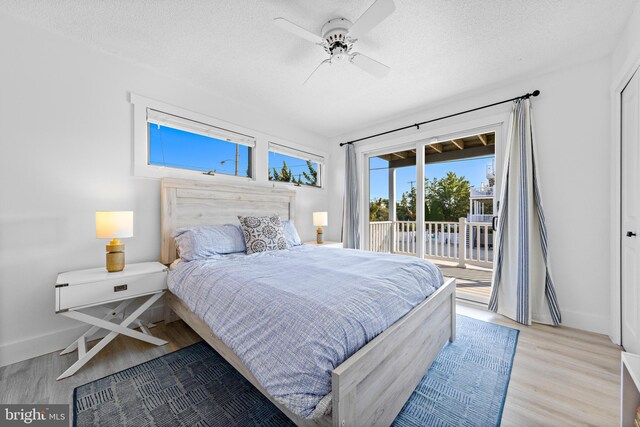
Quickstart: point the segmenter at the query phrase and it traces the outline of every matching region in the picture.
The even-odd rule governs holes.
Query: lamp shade
[[[133,211],[100,211],[96,213],[96,238],[105,238],[109,239],[114,238],[122,238],[133,237]]]
[[[328,213],[326,212],[313,212],[313,225],[317,227],[323,226],[327,226],[328,224]]]

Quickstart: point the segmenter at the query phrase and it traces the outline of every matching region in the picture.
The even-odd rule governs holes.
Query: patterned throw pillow
[[[283,250],[289,248],[285,237],[283,224],[278,216],[272,216],[256,217],[248,216],[246,217],[238,216],[245,239],[247,254],[275,250]]]

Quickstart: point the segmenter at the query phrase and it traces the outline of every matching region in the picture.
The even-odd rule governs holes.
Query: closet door
[[[640,353],[640,276],[639,272],[640,258],[640,237],[636,234],[640,233],[640,104],[640,72],[636,72],[622,93],[621,118],[621,229],[622,236],[621,261],[621,297],[622,319],[622,344],[627,351],[634,353]]]

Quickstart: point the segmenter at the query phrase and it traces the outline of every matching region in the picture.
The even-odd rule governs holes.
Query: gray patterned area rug
[[[76,388],[73,397],[73,426],[199,426],[293,426],[292,422],[208,345],[201,342]],[[500,422],[518,338],[517,330],[457,315],[457,340],[445,346],[405,405],[393,424],[397,427],[438,426],[499,426]]]

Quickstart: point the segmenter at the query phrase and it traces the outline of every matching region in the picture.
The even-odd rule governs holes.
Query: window
[[[204,174],[213,175],[220,174],[251,178],[253,174],[252,167],[252,151],[255,146],[255,138],[192,120],[147,108],[148,144],[148,165],[166,167],[200,172]]]
[[[269,181],[289,182],[298,185],[302,185],[316,187],[322,187],[322,170],[324,166],[324,157],[303,151],[294,149],[278,144],[269,142]]]

